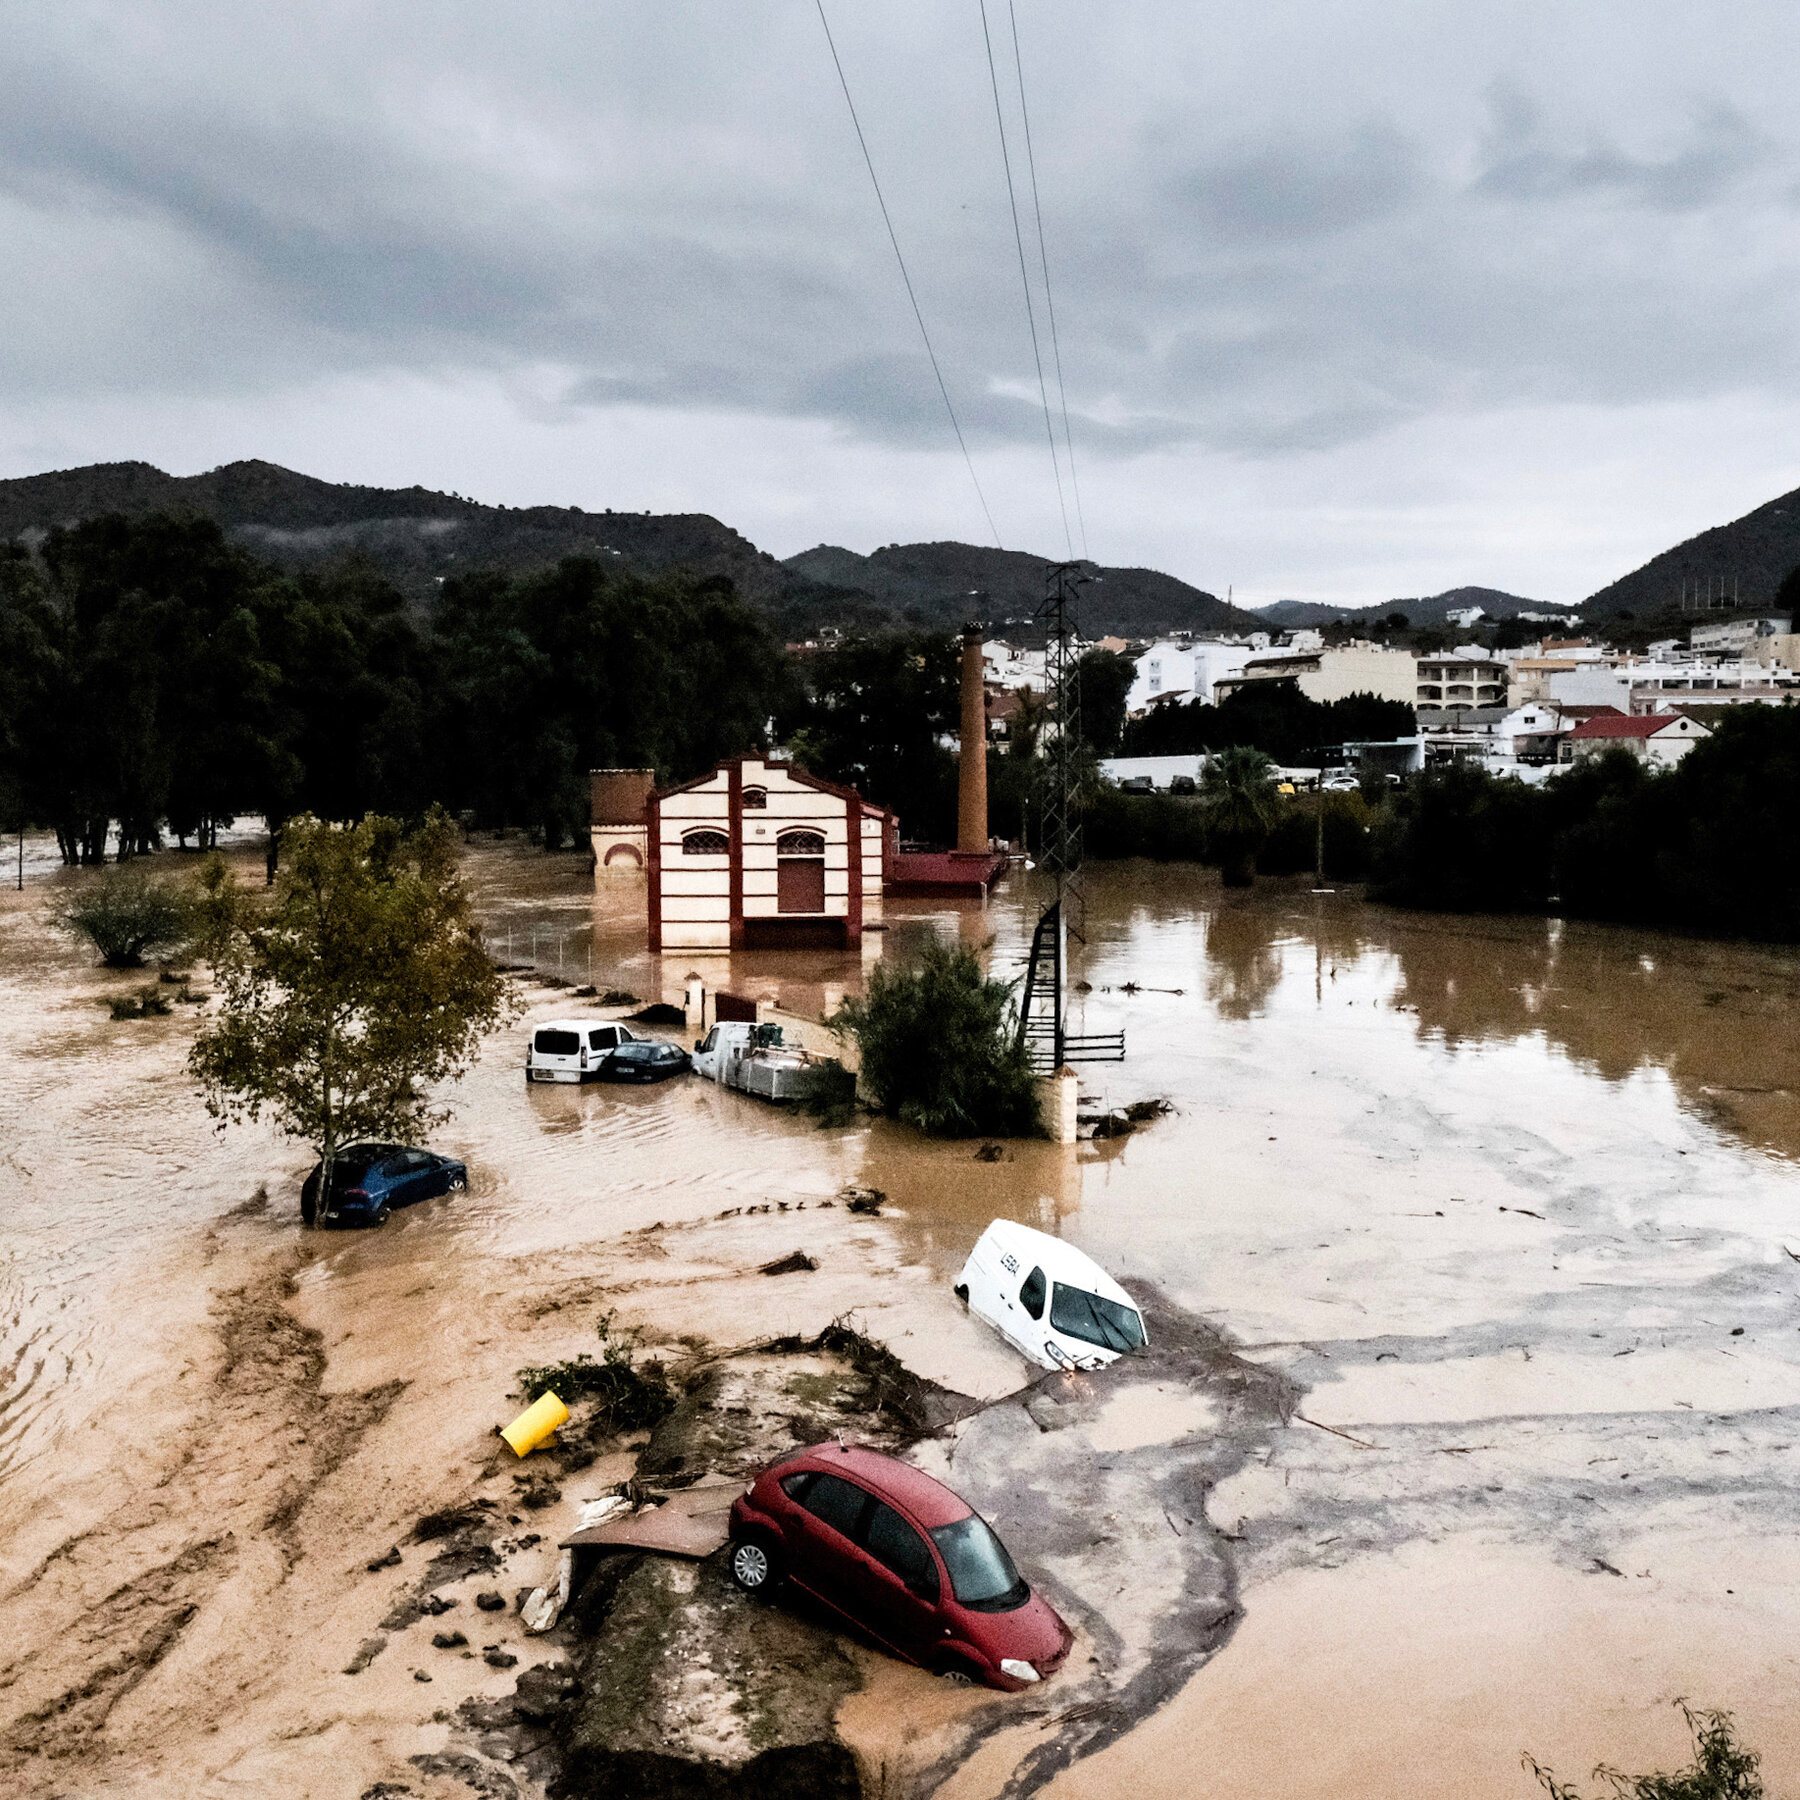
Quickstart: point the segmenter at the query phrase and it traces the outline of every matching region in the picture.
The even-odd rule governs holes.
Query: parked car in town
[[[1081,1250],[1063,1240],[1009,1220],[993,1220],[966,1260],[953,1290],[977,1315],[1031,1362],[1050,1369],[1097,1369],[1144,1347],[1148,1339],[1141,1313],[1125,1289]]]
[[[656,1040],[634,1040],[620,1045],[603,1058],[596,1073],[602,1082],[653,1083],[686,1073],[692,1068],[689,1055],[677,1046]]]
[[[1179,773],[1172,778],[1169,787],[1170,794],[1177,796],[1192,796],[1197,794],[1198,786],[1195,777]]]
[[[333,1226],[380,1226],[394,1209],[467,1188],[467,1169],[462,1161],[425,1150],[383,1143],[358,1143],[339,1150],[333,1159],[330,1199],[321,1214],[319,1194],[324,1162],[317,1164],[302,1185],[301,1206],[303,1221]]]
[[[1155,789],[1153,779],[1148,775],[1136,775],[1122,778],[1118,785],[1122,793],[1145,795],[1154,793]]]
[[[528,1082],[578,1083],[596,1079],[604,1059],[623,1044],[643,1041],[624,1024],[575,1018],[545,1021],[532,1029],[527,1045],[526,1074]]]
[[[762,1472],[733,1504],[730,1521],[730,1570],[735,1583],[749,1593],[771,1592],[784,1579],[803,1589],[898,1655],[935,1672],[1015,1692],[1056,1673],[1066,1660],[1073,1633],[1047,1601],[1033,1591],[990,1526],[950,1488],[907,1464],[868,1448],[827,1443],[791,1455]]]

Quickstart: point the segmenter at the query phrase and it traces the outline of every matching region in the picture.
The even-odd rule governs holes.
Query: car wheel
[[[749,1537],[734,1543],[730,1553],[730,1571],[733,1582],[743,1592],[754,1595],[766,1594],[780,1584],[780,1567],[778,1555],[765,1538]]]
[[[934,1671],[947,1685],[962,1687],[971,1687],[985,1684],[981,1673],[965,1660],[959,1657],[949,1659],[938,1665]]]
[[[448,1192],[459,1192],[465,1190],[467,1186],[466,1174],[460,1173],[453,1173],[448,1179]]]
[[[384,1203],[369,1217],[368,1223],[371,1228],[378,1228],[385,1225],[390,1217],[390,1208]]]

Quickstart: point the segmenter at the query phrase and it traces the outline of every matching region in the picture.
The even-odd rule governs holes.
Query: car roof
[[[620,1024],[620,1021],[590,1016],[586,1017],[546,1019],[534,1022],[532,1030],[555,1029],[569,1030],[580,1032],[599,1026]]]
[[[1137,1310],[1137,1303],[1112,1276],[1084,1253],[1066,1241],[1007,1219],[992,1220],[977,1247],[978,1254],[985,1245],[999,1251],[1009,1251],[1026,1264],[1037,1264],[1054,1281],[1078,1287]]]
[[[952,1490],[929,1475],[897,1459],[862,1446],[827,1443],[810,1447],[777,1466],[787,1469],[811,1469],[844,1474],[912,1516],[927,1531],[969,1517],[974,1509]]]

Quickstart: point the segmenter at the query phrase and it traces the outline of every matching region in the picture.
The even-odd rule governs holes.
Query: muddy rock
[[[467,1645],[468,1639],[462,1631],[458,1630],[446,1632],[441,1631],[434,1634],[431,1641],[434,1647],[442,1649],[459,1648]]]
[[[367,1569],[371,1572],[377,1572],[385,1568],[400,1565],[403,1560],[398,1546],[392,1546],[382,1557],[368,1562]]]
[[[502,1595],[496,1591],[488,1590],[477,1594],[475,1601],[477,1608],[484,1612],[497,1612],[506,1610],[506,1601]]]
[[[377,1658],[387,1646],[388,1638],[384,1635],[376,1635],[363,1640],[343,1672],[347,1675],[358,1675]]]
[[[488,1666],[499,1669],[509,1669],[517,1666],[519,1660],[518,1656],[499,1647],[495,1646],[485,1650],[482,1659]]]
[[[838,1706],[859,1680],[835,1633],[786,1606],[752,1601],[733,1588],[719,1558],[695,1566],[643,1556],[617,1560],[601,1579],[607,1591],[598,1606],[583,1609],[587,1631],[576,1651],[583,1693],[564,1743],[562,1792],[577,1800],[631,1794],[649,1797],[728,1796],[735,1800],[772,1800],[801,1795],[826,1800],[861,1800],[854,1757],[835,1737],[833,1721]]]

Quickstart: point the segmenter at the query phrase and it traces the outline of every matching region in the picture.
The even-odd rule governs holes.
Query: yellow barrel
[[[501,1435],[521,1459],[549,1439],[570,1416],[568,1409],[554,1392],[546,1392],[504,1429]]]

